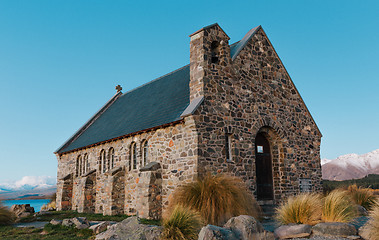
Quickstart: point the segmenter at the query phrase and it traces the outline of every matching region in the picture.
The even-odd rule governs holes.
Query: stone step
[[[262,214],[264,218],[272,218],[275,214],[276,211],[274,210],[278,207],[277,206],[276,204],[262,204],[264,205],[260,205],[260,206],[262,210]]]

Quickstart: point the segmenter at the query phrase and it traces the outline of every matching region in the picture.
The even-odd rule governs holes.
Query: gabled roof
[[[189,83],[190,79],[189,64],[177,70],[121,95],[102,113],[87,127],[84,126],[79,132],[70,139],[60,148],[55,152],[62,153],[80,148],[136,132],[174,122],[181,119],[181,115],[190,103],[189,96]]]
[[[82,127],[67,141],[55,152],[59,154],[92,145],[148,129],[160,126],[181,120],[184,117],[193,113],[202,102],[203,98],[194,99],[191,104],[189,94],[190,70],[190,66],[187,65],[179,69],[123,94],[118,93],[106,104]],[[249,31],[242,40],[230,45],[231,57],[234,59],[260,27],[260,26]],[[218,26],[218,23],[205,27],[204,29],[211,27]]]

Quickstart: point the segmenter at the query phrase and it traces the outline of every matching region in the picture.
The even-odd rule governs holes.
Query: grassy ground
[[[123,220],[127,218],[128,217],[127,215],[123,215],[105,216],[101,214],[87,213],[79,213],[75,211],[52,211],[47,214],[44,215],[30,216],[22,219],[21,222],[45,221],[49,221],[53,219],[59,219],[61,220],[69,218],[78,217],[85,217],[90,221],[116,221],[118,222]]]
[[[87,229],[79,230],[73,227],[67,227],[60,225],[55,225],[47,224],[43,229],[29,228],[22,228],[10,226],[0,226],[0,239],[9,240],[17,239],[24,240],[35,240],[39,239],[48,240],[84,239],[93,239],[96,237],[93,234],[92,230]],[[49,214],[37,216],[30,216],[22,219],[21,222],[25,222],[44,221],[48,222],[54,219],[61,220],[69,218],[78,217],[86,217],[90,221],[114,221],[119,222],[129,217],[126,215],[104,216],[102,214],[80,213],[73,211],[56,211],[52,212],[49,212]],[[141,223],[149,225],[161,225],[160,221],[144,219],[141,219]]]
[[[119,222],[129,217],[128,215],[121,215],[105,216],[101,214],[87,213],[79,213],[75,211],[52,211],[48,213],[49,214],[34,216],[30,216],[22,219],[20,222],[24,222],[45,221],[51,221],[52,219],[61,220],[69,218],[78,217],[85,217],[90,221],[114,221]],[[155,220],[141,219],[141,223],[149,225],[161,225],[160,221]]]
[[[83,239],[95,239],[92,230],[87,229],[79,230],[75,228],[71,227],[67,227],[60,225],[55,225],[47,224],[44,229],[28,228],[18,228],[10,226],[0,226],[0,239],[7,240],[40,240],[38,239],[50,240]]]

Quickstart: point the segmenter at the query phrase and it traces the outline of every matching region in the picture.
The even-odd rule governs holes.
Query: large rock
[[[94,230],[92,231],[96,234],[98,234],[106,230],[107,230],[108,226],[112,225],[109,223],[111,222],[106,221],[102,221],[104,222],[101,222],[90,227],[88,228],[92,230]]]
[[[309,237],[312,231],[312,227],[310,225],[304,224],[290,224],[288,225],[283,225],[276,229],[275,229],[274,233],[276,238],[283,239],[300,238]]]
[[[264,234],[264,229],[260,222],[255,219],[254,217],[245,215],[240,215],[240,216],[229,219],[227,223],[224,226],[224,228],[228,229],[235,233],[238,238],[244,240],[256,239],[260,239],[262,234],[263,232]]]
[[[58,225],[62,224],[62,220],[60,220],[52,219],[50,222],[50,224],[54,225]]]
[[[96,236],[96,240],[111,240],[115,239],[126,240],[159,240],[162,230],[162,228],[158,226],[141,224],[138,217],[129,217],[121,222],[112,226],[106,231]]]
[[[68,227],[70,227],[74,225],[74,222],[73,224],[72,219],[65,219],[62,221],[62,225]]]
[[[367,225],[363,225],[365,226],[360,227],[358,231],[359,236],[363,239],[367,240],[371,239],[370,238],[369,230]]]
[[[75,217],[70,220],[72,221],[76,228],[81,229],[85,229],[90,227],[90,223],[88,221],[85,217]]]
[[[352,236],[357,234],[357,232],[356,228],[352,225],[347,223],[333,222],[329,222],[327,223],[320,223],[316,225],[312,228],[313,235],[319,236],[324,236],[343,237]]]
[[[30,215],[34,214],[34,208],[29,205],[31,204],[20,204],[22,205],[14,204],[16,205],[12,205],[12,208],[11,206],[10,210],[18,219],[29,216]]]
[[[239,240],[239,238],[235,236],[235,235],[231,230],[227,229],[212,225],[207,225],[201,229],[198,240]]]

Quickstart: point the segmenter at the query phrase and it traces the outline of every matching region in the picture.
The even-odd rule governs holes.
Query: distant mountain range
[[[0,199],[18,199],[35,198],[33,199],[40,198],[49,198],[52,194],[56,192],[56,178],[48,176],[24,176],[21,180],[10,182],[0,183]]]
[[[332,160],[328,159],[321,159],[322,173],[323,179],[332,180],[339,180],[337,181],[345,180],[362,178],[370,174],[379,174],[379,149],[370,152],[365,154],[360,155],[356,154],[351,154],[343,155],[337,158]]]

